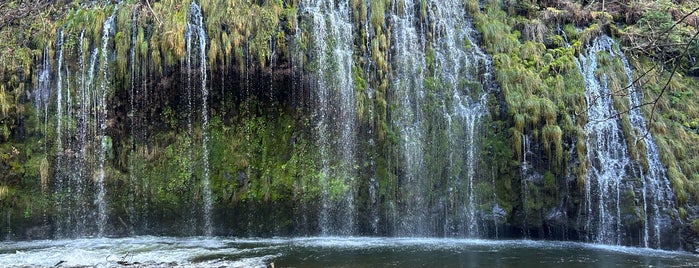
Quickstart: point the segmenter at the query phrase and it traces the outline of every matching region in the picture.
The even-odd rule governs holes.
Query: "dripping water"
[[[63,151],[63,146],[62,135],[63,131],[62,127],[63,113],[63,87],[62,89],[63,82],[62,75],[63,53],[63,49],[64,35],[61,29],[58,34],[58,41],[57,46],[59,47],[58,52],[56,85],[56,128],[56,145],[57,161],[59,166],[61,166]]]
[[[661,231],[670,229],[672,215],[677,212],[673,204],[673,194],[668,181],[666,171],[659,158],[659,152],[640,109],[642,94],[634,88],[632,72],[627,59],[614,40],[607,36],[597,38],[587,49],[587,53],[579,57],[578,65],[582,72],[585,80],[589,122],[585,126],[588,146],[587,153],[590,166],[585,187],[586,230],[590,241],[608,244],[620,244],[623,232],[621,194],[622,190],[631,187],[630,191],[640,192],[641,199],[633,202],[641,203],[641,207],[636,209],[641,210],[643,226],[640,242],[641,246],[650,247],[661,247]],[[620,126],[619,111],[614,107],[612,95],[618,92],[611,92],[609,85],[609,74],[601,73],[597,78],[598,63],[597,54],[601,52],[607,53],[613,59],[618,58],[623,66],[628,83],[625,87],[630,109],[628,115],[632,129],[626,138]],[[634,144],[645,144],[645,154],[636,156],[640,160],[644,158],[647,162],[647,168],[630,158],[626,141],[633,138]],[[640,176],[641,185],[637,185],[630,181],[624,181],[633,174]]]
[[[68,227],[71,222],[71,211],[64,204],[68,203],[72,195],[69,185],[66,185],[64,177],[66,173],[63,154],[64,150],[62,137],[63,133],[62,125],[63,115],[63,70],[63,47],[64,37],[63,32],[61,29],[58,34],[57,45],[58,55],[55,81],[56,85],[56,110],[55,114],[56,118],[56,130],[55,173],[54,171],[55,188],[57,199],[56,209],[60,218],[59,222],[64,223]],[[62,231],[63,226],[59,226],[59,231]]]
[[[429,192],[429,183],[426,173],[423,152],[425,127],[422,112],[425,95],[423,88],[425,64],[424,45],[424,36],[418,34],[418,30],[416,26],[415,3],[411,0],[404,0],[400,3],[394,3],[395,10],[391,18],[393,33],[393,65],[394,79],[392,83],[395,101],[398,105],[392,119],[395,128],[400,131],[401,165],[405,177],[402,189],[404,199],[400,224],[396,229],[396,235],[424,236],[430,233],[427,229],[429,200],[425,200]]]
[[[356,213],[354,198],[357,162],[355,157],[356,139],[356,111],[354,87],[352,80],[353,52],[353,32],[348,3],[343,1],[338,3],[331,0],[308,0],[301,3],[304,7],[303,14],[310,16],[312,36],[310,48],[319,68],[314,75],[314,97],[316,104],[316,130],[320,151],[322,175],[320,181],[322,194],[319,222],[321,233],[325,235],[336,234],[348,235],[354,233]]]
[[[137,25],[138,11],[133,11],[131,21],[132,25],[131,32],[131,46],[129,52],[130,65],[129,80],[130,84],[129,91],[129,112],[128,114],[130,126],[130,140],[129,173],[130,193],[129,208],[128,206],[130,224],[129,228],[129,232],[132,236],[134,233],[134,225],[137,221],[143,221],[138,217],[138,213],[136,209],[137,196],[139,189],[137,182],[137,170],[135,166],[135,159],[138,154],[136,148],[137,144],[136,139],[136,130],[137,126],[136,119],[136,109],[135,105],[136,91],[136,81],[137,77],[136,73],[136,52],[137,46],[136,42],[137,36]]]
[[[674,195],[668,181],[666,169],[660,161],[659,152],[652,135],[650,134],[645,119],[640,111],[642,96],[641,91],[636,89],[633,84],[634,81],[630,65],[624,53],[619,50],[618,46],[613,46],[615,54],[619,56],[624,67],[625,73],[628,79],[629,83],[626,87],[629,100],[629,118],[633,129],[632,134],[635,144],[642,142],[645,144],[645,154],[638,158],[645,157],[647,164],[647,171],[641,167],[643,209],[645,217],[644,226],[643,246],[660,248],[661,244],[661,230],[669,228],[671,215],[677,213],[674,204]]]
[[[106,104],[109,87],[109,74],[108,65],[109,55],[108,46],[110,42],[110,38],[114,35],[115,20],[115,16],[119,6],[115,6],[114,10],[104,23],[103,28],[101,55],[101,70],[103,75],[97,103],[97,121],[99,128],[97,132],[100,139],[100,145],[98,154],[97,175],[97,193],[95,201],[97,208],[97,235],[101,237],[104,233],[107,221],[107,207],[105,197],[106,193],[105,184],[105,165],[107,149],[111,146],[111,139],[106,135],[108,110]]]
[[[585,187],[585,205],[587,212],[587,222],[585,227],[589,234],[588,239],[596,243],[615,244],[620,244],[621,226],[620,196],[622,179],[627,177],[626,171],[631,163],[628,156],[628,152],[619,121],[615,116],[617,112],[613,104],[613,99],[608,84],[608,75],[603,73],[599,80],[596,75],[598,67],[598,53],[603,52],[611,54],[612,39],[608,38],[598,38],[588,47],[586,55],[580,55],[578,60],[585,82],[588,107],[588,123],[584,126],[587,134],[587,153],[590,164]]]
[[[212,200],[210,185],[210,177],[209,150],[208,145],[209,141],[208,132],[208,109],[208,102],[209,92],[207,87],[206,52],[206,42],[207,38],[203,21],[203,16],[200,7],[193,1],[190,6],[189,21],[186,35],[187,51],[188,86],[187,88],[189,112],[188,119],[188,129],[192,138],[192,99],[191,72],[194,66],[192,62],[193,57],[192,52],[194,49],[191,42],[196,39],[198,43],[198,65],[201,95],[201,116],[202,120],[201,124],[202,136],[202,164],[203,168],[202,175],[202,188],[204,232],[205,236],[211,236],[213,232],[213,228],[211,220]],[[190,159],[191,157],[191,145],[190,147]]]
[[[528,162],[527,157],[533,154],[530,147],[531,142],[529,136],[522,133],[521,135],[522,145],[522,160],[520,170],[521,168],[521,199],[523,215],[523,225],[522,223],[523,237],[525,238],[529,238],[529,221],[528,216],[529,212],[527,208],[529,203],[529,192],[530,174],[531,164]]]

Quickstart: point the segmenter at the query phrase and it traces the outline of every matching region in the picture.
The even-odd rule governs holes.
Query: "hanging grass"
[[[550,125],[555,125],[556,123],[557,115],[556,108],[554,104],[551,100],[547,99],[540,99],[539,104],[540,102],[540,107],[545,124]]]
[[[522,162],[523,158],[522,139],[523,133],[516,129],[511,129],[512,135],[511,147],[515,153],[518,162]]]

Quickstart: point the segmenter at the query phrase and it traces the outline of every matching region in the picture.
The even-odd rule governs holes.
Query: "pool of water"
[[[688,253],[627,247],[621,247],[568,242],[512,240],[488,240],[420,238],[329,237],[253,239],[229,238],[207,238],[199,237],[183,238],[142,236],[123,238],[88,238],[68,240],[50,240],[7,242],[0,242],[0,267],[125,267],[129,266],[148,267],[265,267],[273,263],[275,267],[567,267],[699,267],[699,257]]]

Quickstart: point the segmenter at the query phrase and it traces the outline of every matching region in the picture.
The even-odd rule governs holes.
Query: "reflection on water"
[[[338,237],[303,238],[250,239],[228,238],[181,238],[145,236],[125,238],[90,238],[71,240],[50,240],[0,243],[0,267],[122,267],[126,265],[134,265],[138,267],[264,267],[273,262],[275,267],[567,267],[699,267],[699,257],[685,253],[638,248],[595,245],[569,242],[468,240],[470,239]]]

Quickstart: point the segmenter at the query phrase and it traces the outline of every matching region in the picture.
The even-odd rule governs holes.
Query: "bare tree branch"
[[[669,86],[674,76],[677,72],[679,66],[680,65],[673,61],[674,63],[673,69],[670,75],[665,84],[658,95],[654,100],[646,104],[648,105],[653,104],[650,118],[652,121],[658,102]],[[682,54],[675,58],[675,60],[682,58],[689,55],[689,49],[692,43],[694,43],[699,35],[699,31],[697,31],[687,43],[684,48],[684,50]],[[699,10],[699,8],[694,10],[696,11]]]
[[[691,45],[696,42],[699,35],[699,30],[686,42],[682,43],[670,43],[659,45],[655,42],[653,47],[658,48],[674,46],[683,46],[683,50],[681,54],[676,55],[665,61],[661,62],[656,62],[652,67],[645,71],[626,86],[614,92],[610,92],[607,96],[627,96],[629,88],[635,85],[639,85],[639,87],[635,90],[640,90],[641,85],[639,84],[641,80],[650,74],[653,70],[663,67],[660,65],[667,65],[671,64],[673,67],[669,77],[661,89],[660,93],[652,100],[629,108],[625,111],[619,112],[599,121],[614,119],[624,114],[628,114],[631,110],[640,108],[644,106],[652,105],[650,120],[653,120],[658,103],[668,89],[671,82],[678,70],[680,65],[677,61],[689,55]],[[662,36],[666,36],[677,26],[693,14],[699,11],[699,6],[686,14],[677,21],[673,23],[673,25],[659,34]],[[652,55],[639,46],[634,46],[633,49],[640,49],[644,54]],[[649,25],[649,29],[654,28]],[[600,95],[595,98],[601,97]]]
[[[23,4],[16,8],[8,7],[0,17],[0,30],[6,26],[11,25],[15,21],[37,13],[43,10],[54,2],[56,0],[46,0],[42,1],[36,1],[30,4]],[[8,3],[3,3],[0,7],[0,11],[1,10],[10,4]]]

